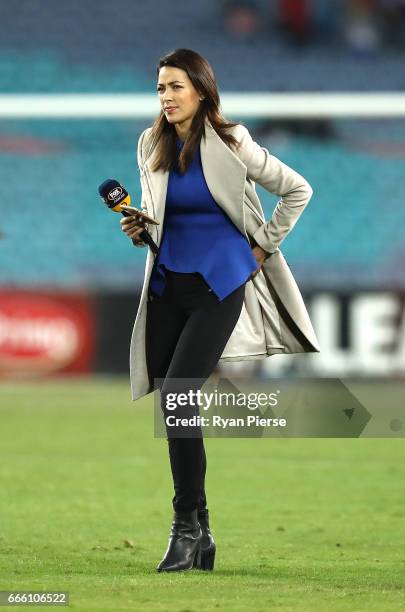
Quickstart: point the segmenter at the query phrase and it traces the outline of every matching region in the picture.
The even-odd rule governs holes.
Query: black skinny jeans
[[[190,388],[199,389],[213,372],[241,313],[245,291],[245,283],[236,289],[224,299],[220,301],[199,273],[180,273],[167,271],[166,284],[162,297],[154,296],[149,288],[147,307],[146,330],[146,358],[149,377],[154,389],[159,388],[161,395],[161,405],[164,415],[173,414],[180,416],[178,407],[174,412],[166,413],[165,396],[170,392],[187,392]],[[175,494],[172,500],[173,509],[178,512],[190,512],[196,508],[201,514],[206,507],[205,481],[206,467],[206,458],[201,427],[194,428],[194,437],[173,437],[167,426],[169,453]],[[198,407],[187,406],[181,409],[186,417],[198,413]],[[200,384],[184,383],[172,379],[198,379]]]

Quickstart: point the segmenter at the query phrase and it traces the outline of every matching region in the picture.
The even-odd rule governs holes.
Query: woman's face
[[[169,66],[165,66],[160,69],[159,74],[157,89],[161,106],[168,122],[174,124],[178,123],[190,126],[193,118],[201,102],[202,95],[194,87],[186,72],[179,68]],[[169,110],[171,106],[174,110]]]

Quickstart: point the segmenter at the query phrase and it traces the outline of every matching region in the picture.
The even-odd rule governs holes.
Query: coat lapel
[[[209,190],[215,201],[226,213],[242,234],[246,235],[244,212],[243,204],[245,191],[246,167],[243,163],[229,148],[222,140],[215,131],[208,119],[205,119],[205,139],[201,138],[200,149],[201,159],[204,176]],[[147,160],[144,165],[153,201],[155,218],[163,225],[169,172],[163,171],[152,172]]]

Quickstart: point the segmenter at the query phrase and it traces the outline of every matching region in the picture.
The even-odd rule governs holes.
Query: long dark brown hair
[[[220,137],[228,146],[233,145],[238,148],[238,142],[232,134],[227,133],[228,129],[238,125],[238,123],[227,121],[220,111],[220,99],[214,73],[208,61],[194,50],[181,48],[168,53],[160,59],[157,68],[157,79],[162,66],[170,66],[180,68],[186,72],[196,90],[204,97],[192,121],[189,133],[179,156],[178,165],[181,172],[185,172],[192,160],[195,152],[200,144],[201,138],[205,136],[205,118],[207,117],[214,129]],[[152,140],[155,144],[154,153],[154,160],[151,167],[154,172],[160,169],[164,171],[172,169],[176,166],[177,159],[176,136],[175,126],[168,122],[162,109],[153,124],[151,134]]]

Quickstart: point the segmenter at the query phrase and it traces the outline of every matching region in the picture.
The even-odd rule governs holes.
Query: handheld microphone
[[[131,199],[129,194],[121,184],[116,179],[107,179],[98,187],[99,194],[108,208],[116,212],[120,212],[124,216],[133,216],[128,212],[120,208],[124,205],[130,206]],[[145,228],[140,234],[140,236],[145,243],[149,245],[153,253],[157,254],[159,250],[148,231]],[[135,245],[135,242],[133,238],[132,240]]]

